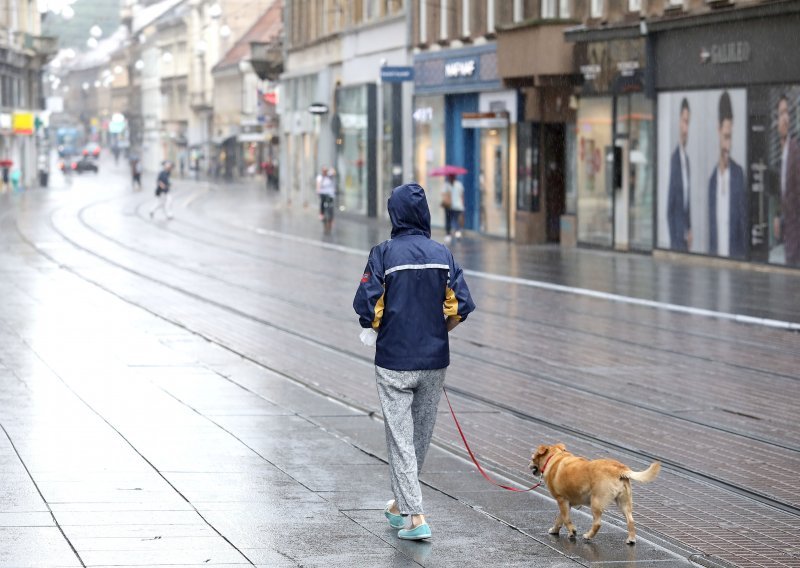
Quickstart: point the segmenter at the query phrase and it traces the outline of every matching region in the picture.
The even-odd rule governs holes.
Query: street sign
[[[326,104],[320,103],[312,103],[308,108],[308,112],[312,114],[318,114],[316,115],[326,114],[329,112],[329,108]]]
[[[414,68],[409,66],[385,66],[381,68],[381,80],[384,82],[397,82],[414,81]]]

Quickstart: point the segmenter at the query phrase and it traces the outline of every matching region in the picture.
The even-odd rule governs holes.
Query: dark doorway
[[[565,210],[565,139],[566,131],[564,123],[544,124],[544,184],[546,208],[546,234],[548,242],[560,242],[560,219]]]

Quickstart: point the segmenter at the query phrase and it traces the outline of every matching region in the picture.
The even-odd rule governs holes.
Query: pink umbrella
[[[454,175],[452,176],[460,175],[468,173],[468,170],[464,168],[459,166],[449,165],[445,165],[440,167],[434,168],[430,171],[429,175],[432,176],[445,176],[443,177]]]

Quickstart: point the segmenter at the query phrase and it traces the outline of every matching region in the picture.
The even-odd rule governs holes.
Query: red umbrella
[[[460,175],[468,173],[468,170],[464,168],[459,166],[449,165],[444,165],[444,166],[433,168],[429,174],[431,176],[452,176]]]

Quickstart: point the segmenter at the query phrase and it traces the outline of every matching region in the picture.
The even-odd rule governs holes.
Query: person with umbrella
[[[459,166],[445,165],[445,166],[433,169],[430,176],[444,176],[446,180],[442,196],[442,206],[445,210],[445,231],[446,229],[445,243],[448,244],[452,241],[453,232],[456,239],[461,238],[462,218],[464,211],[464,186],[456,176],[466,174],[467,170]]]

